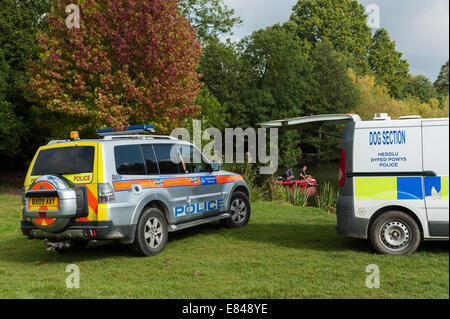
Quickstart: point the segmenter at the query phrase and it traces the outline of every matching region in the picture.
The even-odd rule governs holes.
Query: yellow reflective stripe
[[[38,152],[37,151],[33,158],[32,162],[31,162],[29,167],[27,171],[26,177],[24,183],[25,191],[29,190],[28,189],[28,187],[31,183],[31,172],[38,154]],[[39,149],[38,151],[40,151]]]
[[[397,177],[355,177],[355,196],[356,200],[397,200]]]
[[[103,152],[102,145],[100,142],[98,145],[98,159],[97,163],[98,171],[98,183],[104,183],[105,177],[104,178],[103,161]]]
[[[449,199],[449,176],[442,176],[441,179],[441,199]]]
[[[107,208],[107,204],[99,204],[98,207],[98,213],[97,217],[99,221],[104,221],[108,220]]]

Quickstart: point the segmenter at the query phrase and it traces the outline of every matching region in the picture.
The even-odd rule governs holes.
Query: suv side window
[[[181,171],[179,167],[179,164],[172,161],[171,155],[171,151],[174,144],[154,144],[153,146],[156,156],[158,164],[160,174],[180,174]]]
[[[147,175],[158,175],[159,173],[157,161],[153,146],[153,145],[148,144],[146,145],[141,145],[142,151],[144,158],[147,171]]]
[[[118,174],[123,175],[146,175],[146,171],[142,154],[141,150],[139,145],[125,145],[123,146],[116,146],[114,149],[116,168]]]
[[[194,146],[190,145],[179,145],[178,148],[181,155],[182,159],[181,165],[186,174],[195,173],[199,173],[210,172],[209,165],[207,161],[201,152],[197,150]]]

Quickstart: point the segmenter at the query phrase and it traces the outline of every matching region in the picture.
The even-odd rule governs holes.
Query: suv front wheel
[[[164,250],[168,239],[168,229],[167,222],[163,214],[158,208],[151,207],[144,210],[139,219],[136,229],[135,238],[132,247],[137,254],[143,256],[153,256],[158,254]]]

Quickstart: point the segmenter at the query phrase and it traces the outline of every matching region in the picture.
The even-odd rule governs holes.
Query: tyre
[[[156,208],[152,207],[144,210],[139,219],[136,229],[134,242],[132,244],[133,249],[139,256],[153,256],[158,254],[164,250],[168,239],[168,228],[166,219],[161,211]]]
[[[400,211],[389,211],[377,217],[373,223],[370,230],[370,239],[373,247],[379,254],[402,255],[410,254],[416,251],[421,241],[421,232],[416,222],[412,217],[405,213]]]
[[[223,225],[229,228],[235,228],[242,227],[248,224],[250,217],[251,210],[249,200],[246,194],[241,192],[237,191],[233,193],[230,203],[229,212],[231,216],[229,218],[221,220]]]

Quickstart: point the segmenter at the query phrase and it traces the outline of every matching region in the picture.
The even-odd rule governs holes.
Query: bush
[[[263,200],[272,201],[287,201],[287,195],[283,186],[277,182],[277,176],[273,175],[263,181],[262,187],[258,189],[260,193],[260,195]]]
[[[317,207],[325,211],[335,214],[336,212],[336,206],[337,202],[338,192],[331,183],[327,182],[326,182],[321,186],[323,187],[320,187],[318,195],[316,197],[316,201]]]
[[[295,187],[291,188],[285,188],[287,199],[290,203],[296,206],[306,207],[308,205],[309,195],[308,191],[303,189],[303,190],[300,188]]]

